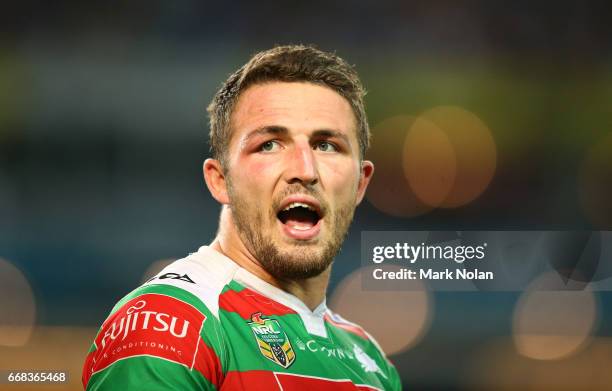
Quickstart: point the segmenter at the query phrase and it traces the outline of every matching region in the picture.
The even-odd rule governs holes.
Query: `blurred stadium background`
[[[310,43],[337,53],[356,65],[368,90],[367,106],[375,142],[370,155],[377,165],[376,177],[334,268],[329,305],[366,326],[380,340],[399,369],[406,389],[473,390],[612,389],[612,295],[608,292],[428,292],[425,286],[406,292],[362,292],[358,277],[361,230],[525,230],[529,229],[612,230],[612,7],[609,2],[539,1],[315,1],[301,4],[248,2],[162,1],[105,2],[94,4],[66,0],[54,2],[15,2],[3,6],[0,50],[0,369],[69,369],[69,385],[30,387],[38,389],[80,389],[81,364],[95,332],[115,302],[164,264],[208,243],[215,233],[218,209],[201,180],[201,162],[208,156],[206,106],[221,81],[255,52],[281,43]]]

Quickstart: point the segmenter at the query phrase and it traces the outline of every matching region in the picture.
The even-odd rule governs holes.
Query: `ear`
[[[357,200],[356,204],[358,205],[363,199],[365,192],[374,172],[374,165],[371,161],[365,160],[361,162],[361,169],[357,192]]]
[[[207,186],[213,198],[222,204],[229,204],[229,199],[227,189],[227,183],[221,164],[218,160],[209,158],[204,161],[203,169],[204,178]]]

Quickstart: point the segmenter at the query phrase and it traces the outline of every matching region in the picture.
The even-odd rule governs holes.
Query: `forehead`
[[[282,126],[287,128],[291,131],[303,131],[325,129],[335,130],[345,133],[356,142],[356,120],[349,102],[339,94],[330,88],[306,82],[268,82],[251,86],[241,94],[233,111],[231,120],[232,138],[240,138],[251,130],[266,126]]]

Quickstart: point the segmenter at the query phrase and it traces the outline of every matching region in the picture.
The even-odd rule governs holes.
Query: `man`
[[[364,91],[354,69],[337,56],[304,46],[282,46],[256,54],[250,61],[228,78],[209,106],[212,158],[204,162],[204,179],[213,197],[222,205],[218,234],[211,244],[174,263],[120,301],[103,324],[85,361],[83,383],[88,390],[132,389],[153,390],[212,390],[289,390],[316,387],[320,390],[400,390],[400,376],[368,333],[330,311],[324,303],[333,259],[341,247],[356,208],[362,199],[373,172],[373,163],[363,160],[369,141],[369,130],[363,106]]]

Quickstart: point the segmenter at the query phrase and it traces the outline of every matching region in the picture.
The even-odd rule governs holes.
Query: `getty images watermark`
[[[361,241],[361,262],[366,268],[363,274],[363,288],[374,290],[410,290],[423,285],[410,282],[423,281],[429,289],[452,291],[494,290],[501,291],[514,291],[523,290],[536,278],[544,273],[554,271],[559,278],[559,283],[550,289],[583,289],[587,286],[595,290],[612,290],[612,231],[363,231]]]

